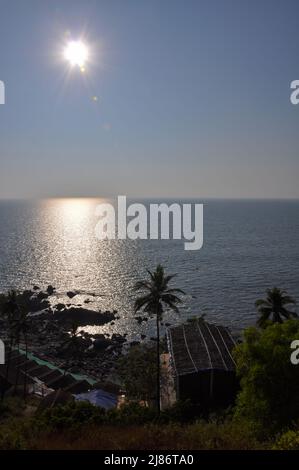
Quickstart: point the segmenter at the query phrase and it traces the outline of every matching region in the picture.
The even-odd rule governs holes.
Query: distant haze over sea
[[[173,282],[187,293],[181,311],[182,318],[205,313],[208,320],[238,328],[252,324],[256,321],[255,300],[263,296],[266,288],[277,286],[285,289],[299,301],[299,201],[279,200],[199,200],[195,202],[204,203],[204,244],[201,250],[188,252],[183,249],[183,241],[120,240],[98,241],[94,233],[96,222],[95,207],[101,199],[50,199],[33,202],[25,201],[0,201],[0,291],[11,289],[25,289],[37,285],[44,288],[50,283],[58,289],[55,301],[66,301],[65,294],[68,290],[77,290],[81,293],[72,301],[82,304],[88,297],[91,301],[88,308],[117,309],[121,318],[114,327],[105,327],[100,331],[114,331],[134,333],[148,330],[148,325],[143,325],[139,328],[133,320],[133,308],[134,295],[132,288],[136,280],[146,277],[146,269],[153,269],[160,261],[169,273],[179,273]],[[158,202],[187,202],[166,200]]]

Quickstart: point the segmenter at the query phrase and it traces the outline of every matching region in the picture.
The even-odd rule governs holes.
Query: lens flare
[[[85,71],[85,65],[88,60],[89,55],[88,48],[81,40],[77,41],[70,41],[66,46],[64,50],[64,58],[68,61],[71,66],[77,66],[79,67],[81,71]]]

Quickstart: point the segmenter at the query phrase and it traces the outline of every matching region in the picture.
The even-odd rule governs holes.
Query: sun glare
[[[89,56],[89,54],[87,46],[80,40],[76,41],[70,41],[66,46],[64,50],[64,58],[68,61],[71,66],[77,66],[83,71],[85,70],[85,66]]]

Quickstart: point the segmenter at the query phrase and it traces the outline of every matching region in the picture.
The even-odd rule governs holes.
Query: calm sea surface
[[[136,280],[146,276],[146,269],[154,269],[158,262],[162,263],[170,273],[179,273],[174,283],[186,292],[181,310],[181,318],[206,313],[206,319],[237,328],[241,328],[254,323],[256,319],[254,301],[264,295],[265,288],[278,286],[286,289],[299,301],[299,201],[240,201],[216,200],[204,201],[204,247],[198,251],[184,251],[183,241],[100,241],[95,238],[95,226],[97,222],[94,207],[103,200],[87,199],[58,199],[33,202],[0,201],[0,290],[29,288],[36,284],[44,289],[49,283],[57,287],[57,294],[52,303],[67,301],[65,295],[68,290],[77,290],[81,293],[71,301],[82,305],[86,299],[92,300],[87,308],[117,309],[121,317],[114,326],[104,327],[99,330],[126,332],[133,336],[141,332],[151,333],[151,321],[139,327],[133,319],[132,307],[134,299],[132,288]],[[95,332],[95,327],[89,327],[90,332]]]

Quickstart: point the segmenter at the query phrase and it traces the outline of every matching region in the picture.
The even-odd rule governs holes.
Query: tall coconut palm
[[[267,295],[266,299],[260,299],[255,302],[255,305],[260,315],[260,317],[257,322],[258,326],[264,328],[267,324],[270,319],[275,323],[282,323],[284,319],[288,319],[293,317],[297,317],[297,314],[293,311],[287,309],[286,306],[296,303],[294,299],[286,294],[286,291],[280,289],[275,287],[266,291]]]
[[[147,271],[150,279],[137,282],[135,286],[135,291],[140,291],[144,294],[137,298],[135,302],[135,313],[142,311],[150,316],[154,316],[156,320],[157,340],[157,405],[158,413],[160,413],[160,325],[163,317],[164,307],[168,308],[178,313],[178,307],[176,306],[182,302],[180,298],[177,294],[184,294],[184,292],[180,289],[169,287],[169,283],[175,275],[166,275],[163,267],[159,264],[154,272]]]

